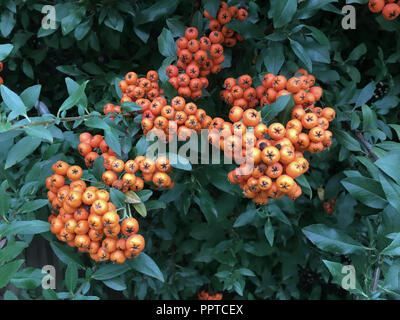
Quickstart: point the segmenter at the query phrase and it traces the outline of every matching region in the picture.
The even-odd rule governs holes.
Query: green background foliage
[[[173,93],[166,83],[165,68],[176,58],[174,40],[183,35],[186,27],[195,25],[203,34],[209,26],[201,14],[205,5],[210,12],[217,9],[213,1],[115,1],[109,0],[47,1],[56,8],[56,30],[41,29],[43,4],[35,1],[16,2],[9,0],[0,4],[0,60],[5,61],[0,110],[0,288],[4,299],[195,299],[200,290],[223,292],[226,299],[399,299],[400,243],[399,105],[400,77],[400,22],[388,21],[368,11],[367,0],[303,0],[246,1],[250,16],[245,23],[232,22],[230,26],[244,36],[245,41],[225,51],[226,57],[221,74],[210,76],[210,86],[196,103],[213,116],[227,116],[229,108],[218,98],[224,78],[248,73],[259,83],[264,73],[271,72],[290,76],[300,67],[314,74],[324,93],[321,105],[335,107],[338,116],[332,125],[334,136],[332,148],[317,155],[308,155],[310,170],[299,182],[303,189],[303,196],[295,201],[285,199],[273,200],[265,207],[258,207],[241,196],[239,187],[229,184],[226,177],[232,165],[203,165],[183,166],[174,170],[175,189],[162,192],[147,187],[139,195],[142,205],[134,207],[147,245],[138,258],[119,265],[92,263],[87,257],[59,242],[49,231],[47,220],[50,210],[46,197],[45,180],[51,173],[51,164],[60,159],[86,167],[77,150],[79,134],[85,131],[104,135],[108,144],[124,160],[144,154],[147,144],[140,134],[140,116],[133,120],[98,118],[105,103],[119,101],[118,81],[130,70],[144,75],[150,69],[158,70],[166,92]],[[42,266],[53,262],[57,265],[57,289],[41,290]],[[355,6],[358,24],[354,31],[341,28],[342,7],[347,3]],[[342,266],[354,265],[357,278],[356,289],[342,289]],[[84,177],[98,182],[104,169],[98,160],[91,170],[84,169]],[[35,246],[48,254],[41,265],[29,258],[29,249]],[[284,105],[265,111],[269,120],[285,118]],[[336,199],[336,210],[328,216],[322,208],[323,199]],[[48,107],[34,107],[38,99]],[[240,1],[231,0],[229,5],[239,5]],[[64,121],[66,117],[78,117],[73,121]],[[26,125],[31,122],[41,122],[38,126]]]

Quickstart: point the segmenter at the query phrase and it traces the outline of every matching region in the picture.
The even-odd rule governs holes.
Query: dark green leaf
[[[302,229],[303,232],[309,240],[322,250],[336,254],[346,254],[363,252],[366,248],[360,243],[341,231],[326,226],[321,224],[315,224],[306,227]]]
[[[6,286],[9,282],[13,276],[21,266],[24,261],[23,259],[19,259],[21,260],[16,260],[1,266],[0,267],[0,288],[2,288]]]
[[[164,283],[164,277],[162,273],[157,265],[148,255],[143,252],[141,252],[137,258],[128,260],[128,263],[132,269],[159,280]]]

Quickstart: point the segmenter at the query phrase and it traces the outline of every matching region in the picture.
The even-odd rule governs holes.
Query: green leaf
[[[144,202],[148,200],[152,196],[153,192],[152,190],[145,189],[137,192],[135,193],[138,195],[142,202]]]
[[[41,89],[41,85],[35,85],[30,87],[29,87],[22,92],[20,96],[24,104],[28,110],[34,106],[38,100],[40,95]]]
[[[127,262],[123,264],[110,264],[102,266],[92,274],[91,278],[98,280],[105,280],[112,279],[121,275],[125,273],[129,270],[130,270],[130,266]]]
[[[98,156],[95,160],[93,164],[92,171],[93,174],[97,180],[101,180],[102,174],[103,174],[105,170],[104,165],[104,159],[102,156]]]
[[[21,260],[16,260],[1,266],[0,267],[0,288],[2,288],[6,286],[9,282],[13,276],[18,270],[21,266],[24,261],[23,259],[19,259]]]
[[[175,42],[172,34],[170,30],[163,28],[162,32],[158,38],[158,43],[159,51],[164,57],[176,56],[176,51]]]
[[[24,129],[25,133],[29,136],[41,139],[45,141],[47,141],[51,143],[53,142],[53,137],[51,133],[48,129],[41,125],[37,125],[39,126],[35,126],[25,127]]]
[[[0,31],[3,37],[6,38],[9,36],[15,25],[16,20],[15,19],[14,15],[11,11],[3,9],[1,13],[0,20]]]
[[[219,8],[219,2],[214,0],[203,0],[202,2],[204,6],[204,8],[211,16],[215,18],[217,17],[217,13]]]
[[[302,61],[306,68],[309,72],[312,72],[312,62],[309,56],[306,52],[303,46],[298,42],[294,40],[290,39],[290,44],[293,51],[300,60],[301,61]]]
[[[381,183],[384,192],[386,196],[387,201],[400,213],[400,186],[391,179],[386,177],[384,174],[379,174],[379,180]]]
[[[147,215],[147,210],[145,205],[141,202],[139,203],[134,203],[133,206],[136,211],[143,217],[146,217]]]
[[[305,193],[309,195],[311,200],[312,196],[312,190],[310,185],[305,175],[301,175],[301,176],[295,179],[298,184],[302,187],[304,188]]]
[[[193,16],[191,26],[195,27],[196,28],[201,32],[202,29],[203,31],[203,15],[200,11],[196,11]]]
[[[52,249],[60,261],[61,261],[67,265],[71,263],[75,263],[84,269],[84,265],[78,255],[72,248],[68,247],[64,244],[54,241],[50,241],[50,245]]]
[[[396,124],[389,124],[389,126],[393,128],[396,132],[398,139],[400,139],[400,125]]]
[[[148,211],[160,209],[165,209],[166,207],[166,203],[162,201],[158,200],[148,200],[145,205],[147,210]]]
[[[267,72],[274,74],[278,74],[285,60],[284,52],[283,49],[283,45],[279,42],[272,42],[270,46],[266,49],[266,54],[264,57],[264,64],[267,70]]]
[[[113,203],[117,208],[117,209],[122,208],[125,206],[125,201],[126,197],[124,193],[114,188],[111,188],[110,191],[110,198]]]
[[[79,41],[83,39],[89,32],[91,28],[92,24],[92,19],[90,19],[83,22],[76,27],[74,31],[74,37]]]
[[[241,275],[246,276],[254,277],[256,276],[254,272],[252,270],[245,268],[241,268],[237,270],[239,271]]]
[[[380,158],[376,161],[375,160],[375,165],[389,176],[395,181],[400,181],[400,172],[399,168],[400,160],[400,154],[396,152],[391,152]]]
[[[35,76],[34,77],[34,72],[32,67],[28,60],[26,59],[24,59],[22,65],[22,69],[25,75],[29,77],[29,78],[33,80]]]
[[[44,299],[47,300],[59,300],[59,299],[55,291],[51,289],[46,289],[42,288],[42,294]]]
[[[29,235],[42,233],[50,230],[50,224],[46,221],[37,220],[23,221],[14,220],[10,224],[6,224],[0,225],[0,236],[7,236],[12,234],[25,235]]]
[[[78,272],[77,265],[74,263],[69,263],[67,266],[65,276],[65,284],[68,290],[72,293],[74,292],[77,285],[78,277]]]
[[[376,129],[377,127],[377,120],[376,115],[370,107],[366,105],[362,105],[363,123],[363,131],[365,132],[369,130]]]
[[[256,217],[257,211],[254,209],[250,209],[239,215],[235,222],[233,226],[234,228],[241,227],[247,225],[252,222],[255,217]]]
[[[167,153],[166,155],[168,158],[170,162],[172,167],[183,170],[187,171],[191,171],[193,169],[189,160],[177,154],[173,153]]]
[[[11,113],[8,115],[7,120],[10,121],[15,119],[19,116],[22,115],[27,118],[27,112],[26,114],[27,109],[24,103],[19,96],[5,86],[4,85],[0,85],[0,90],[2,98],[7,107],[11,110]]]
[[[376,88],[375,82],[371,81],[367,86],[362,89],[356,101],[355,106],[357,107],[362,105],[368,102],[373,96],[375,91],[375,86]]]
[[[80,23],[85,14],[86,11],[84,6],[74,6],[72,10],[70,11],[68,15],[61,19],[61,28],[63,36],[67,35],[69,33],[75,29]]]
[[[278,98],[278,100],[274,103],[273,104],[264,106],[261,110],[262,121],[267,124],[272,120],[282,111],[287,107],[295,105],[294,104],[291,93],[290,95],[284,95]]]
[[[105,19],[104,24],[108,27],[119,32],[122,32],[123,30],[124,24],[124,20],[118,12],[112,9],[110,10],[109,10],[107,14],[107,18]]]
[[[8,290],[4,293],[4,300],[18,300],[18,297],[12,292]]]
[[[271,1],[271,6],[273,19],[273,23],[275,28],[280,28],[288,24],[292,19],[297,9],[297,1],[287,0],[275,0]]]
[[[359,253],[364,251],[365,247],[360,243],[352,238],[348,235],[341,231],[326,226],[322,224],[316,224],[305,227],[301,230],[311,242],[316,245],[319,249],[335,254],[342,254]]]
[[[78,89],[76,89],[74,93],[67,98],[63,103],[58,111],[58,115],[61,113],[59,112],[65,111],[70,109],[74,106],[77,105],[80,100],[84,94],[85,89],[87,84],[89,81],[90,80],[87,80],[81,84]]]
[[[374,180],[369,178],[363,177],[349,177],[342,180],[341,183],[352,196],[364,204],[370,207],[378,209],[383,209],[387,204],[383,190],[381,184]]]
[[[241,296],[243,296],[243,293],[245,285],[245,281],[242,279],[240,279],[238,280],[233,283],[233,287],[237,294]]]
[[[333,278],[333,282],[337,284],[341,287],[342,287],[342,282],[347,273],[342,273],[342,272],[344,265],[343,265],[339,263],[326,260],[322,260],[322,261],[328,269],[331,274]],[[362,290],[356,278],[355,284],[356,288],[355,289],[349,288],[348,291],[354,294],[361,294],[366,297],[366,295]]]
[[[104,130],[105,135],[104,138],[104,139],[108,145],[117,155],[121,155],[121,148],[120,141],[118,133],[114,128],[110,127]]]
[[[25,137],[24,137],[20,140],[14,145],[12,147],[9,151],[7,157],[6,163],[5,165],[5,169],[7,169],[27,158],[27,156],[34,152],[41,143],[41,140],[35,137],[27,136]]]
[[[14,259],[27,247],[28,247],[28,243],[21,241],[9,241],[6,246],[1,249],[0,250],[0,263],[4,263]]]
[[[43,275],[40,269],[37,269],[30,267],[21,270],[15,273],[10,281],[12,285],[18,288],[25,289],[34,289],[40,286],[42,282],[43,276]]]
[[[36,200],[32,200],[28,202],[25,202],[21,208],[20,207],[20,212],[22,213],[26,213],[31,212],[43,207],[44,206],[48,203],[48,200],[46,199],[38,199]]]
[[[264,227],[264,233],[270,245],[273,246],[274,238],[274,230],[272,225],[270,219],[267,219],[267,220]]]
[[[65,81],[69,95],[73,95],[75,91],[79,89],[79,83],[68,77],[67,78],[66,76]],[[77,104],[78,106],[81,105],[84,107],[88,106],[87,105],[87,98],[85,93],[84,92],[82,96],[79,100]],[[84,65],[81,66],[84,67]]]
[[[92,128],[96,128],[106,130],[110,127],[109,126],[103,119],[95,117],[91,118],[90,118],[86,120],[85,121],[85,125],[88,127]]]
[[[347,59],[347,61],[356,61],[360,59],[367,51],[367,48],[365,44],[363,43],[362,43],[352,50]]]
[[[104,280],[103,283],[108,287],[114,290],[118,291],[122,291],[127,289],[127,287],[125,283],[120,277],[117,277],[112,279],[106,280]]]
[[[260,39],[264,37],[264,33],[261,25],[257,25],[252,23],[248,21],[244,21],[234,20],[232,19],[229,23],[224,26],[231,29],[232,29],[240,34],[245,40],[250,39]]]
[[[13,50],[14,46],[11,44],[0,44],[0,61],[4,61],[11,52]]]
[[[141,11],[139,15],[135,19],[135,24],[138,25],[144,24],[149,22],[153,22],[161,18],[167,17],[170,13],[174,12],[176,8],[179,3],[179,0],[159,0],[149,7]]]
[[[0,215],[4,217],[8,212],[10,208],[10,196],[5,192],[4,188],[0,188]]]
[[[143,108],[134,102],[126,102],[122,104],[121,107],[124,112],[130,112],[141,111],[142,109]]]
[[[381,251],[382,256],[383,255],[394,256],[399,256],[400,254],[400,233],[398,233],[395,239],[385,248]]]
[[[159,280],[164,283],[164,277],[162,273],[157,265],[148,255],[143,252],[141,252],[137,258],[131,259],[128,260],[128,263],[132,269]]]
[[[311,34],[316,41],[320,44],[330,49],[331,46],[330,41],[324,33],[319,29],[315,27],[305,25],[305,28],[309,29],[311,32]]]
[[[335,128],[332,128],[332,133],[333,131],[334,136],[339,142],[342,145],[348,150],[351,151],[361,151],[361,148],[360,143],[347,132],[342,130],[339,130]]]

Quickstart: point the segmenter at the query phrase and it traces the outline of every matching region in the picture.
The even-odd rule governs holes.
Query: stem
[[[376,291],[378,284],[378,283],[380,276],[380,272],[381,256],[379,253],[378,260],[378,265],[375,270],[374,274],[373,283],[371,289],[371,291],[372,293]]]
[[[367,150],[369,157],[373,159],[375,161],[379,159],[379,157],[371,150],[372,146],[365,138],[361,131],[357,130],[352,131],[350,128],[350,127],[349,123],[345,122],[343,124],[346,130],[354,133],[354,134],[358,140]]]
[[[69,122],[81,120],[85,120],[91,118],[95,118],[95,117],[99,118],[103,118],[106,116],[100,115],[89,114],[89,115],[70,117],[59,118],[57,117],[51,120],[45,121],[32,122],[20,125],[10,127],[9,129],[4,132],[15,130],[22,129],[26,127],[42,125],[47,125],[52,124],[58,121],[63,122]]]
[[[357,138],[360,142],[367,150],[370,157],[375,161],[379,159],[379,157],[371,150],[372,146],[365,138],[361,132],[362,131],[356,130],[355,129],[354,133]]]

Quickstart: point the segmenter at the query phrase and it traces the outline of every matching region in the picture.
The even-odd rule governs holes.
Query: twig
[[[365,138],[361,131],[357,130],[352,131],[348,122],[344,122],[343,125],[346,130],[354,133],[354,134],[358,140],[367,150],[369,156],[375,161],[379,159],[379,157],[371,150],[372,146]]]
[[[370,157],[375,161],[379,159],[379,157],[371,150],[372,146],[365,138],[362,133],[358,130],[355,130],[354,133],[355,135],[361,143],[367,150]]]
[[[20,125],[10,127],[7,131],[22,129],[26,127],[42,125],[47,125],[52,124],[58,121],[63,122],[69,122],[81,120],[86,120],[86,119],[98,117],[99,118],[103,118],[106,116],[102,115],[97,115],[89,114],[89,115],[73,117],[57,118],[57,117],[51,120],[45,121],[32,122]]]
[[[378,284],[378,283],[380,276],[380,271],[381,255],[379,255],[378,258],[378,265],[375,270],[374,274],[373,283],[371,288],[371,292],[374,293],[376,291]]]

